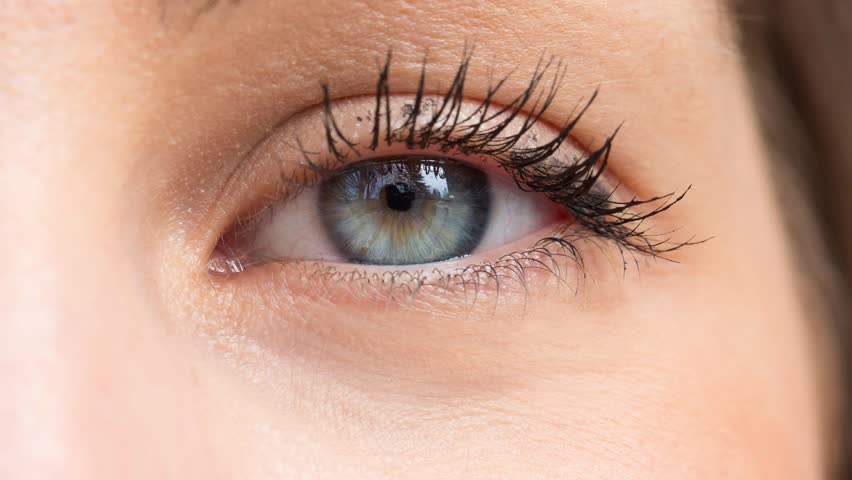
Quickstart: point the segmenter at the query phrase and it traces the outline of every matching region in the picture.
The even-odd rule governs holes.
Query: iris
[[[418,156],[404,156],[357,163],[333,173],[321,183],[319,193],[319,212],[326,233],[341,255],[349,262],[382,265],[405,265],[438,262],[470,254],[481,241],[489,222],[491,196],[487,173],[462,162],[438,157]]]

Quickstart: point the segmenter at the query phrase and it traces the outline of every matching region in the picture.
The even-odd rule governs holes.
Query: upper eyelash
[[[521,190],[540,193],[568,210],[578,222],[597,236],[615,241],[625,261],[625,253],[638,253],[665,260],[665,254],[707,240],[674,242],[671,237],[672,232],[655,233],[645,226],[647,220],[670,209],[684,198],[691,186],[679,194],[673,192],[645,199],[614,200],[617,186],[608,191],[599,186],[599,179],[607,167],[614,140],[621,127],[616,128],[598,148],[571,162],[546,163],[567,139],[598,96],[597,89],[579,111],[570,113],[552,140],[533,147],[520,147],[519,142],[540,121],[555,99],[568,68],[559,59],[541,56],[525,90],[503,106],[495,106],[494,99],[508,79],[508,74],[489,86],[480,107],[464,117],[461,112],[468,69],[473,55],[473,47],[466,46],[451,84],[440,97],[442,101],[433,110],[426,125],[418,127],[418,120],[423,113],[427,59],[423,60],[414,99],[400,128],[392,129],[389,80],[392,55],[390,51],[380,68],[376,89],[369,150],[374,152],[383,141],[386,145],[402,142],[410,149],[436,147],[441,151],[488,157],[494,160],[510,175]],[[323,82],[323,122],[327,147],[333,158],[332,165],[321,166],[297,143],[312,172],[318,177],[348,160],[350,155],[360,156],[359,145],[349,140],[338,126],[333,112],[329,86]],[[569,249],[576,258],[579,254],[566,238],[554,236],[544,239]],[[500,136],[519,115],[524,115],[523,123],[516,133]],[[484,127],[499,117],[505,117],[495,125]]]

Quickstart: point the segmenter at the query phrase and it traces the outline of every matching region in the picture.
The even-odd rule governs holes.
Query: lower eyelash
[[[530,292],[528,286],[536,274],[555,279],[561,286],[566,286],[576,293],[587,275],[584,269],[574,269],[561,265],[562,261],[583,266],[583,261],[575,244],[578,238],[568,241],[568,235],[561,237],[549,237],[539,240],[532,248],[505,254],[493,261],[471,264],[452,270],[446,270],[436,267],[431,269],[370,271],[364,268],[352,268],[342,269],[338,266],[319,262],[290,262],[284,259],[276,262],[283,268],[297,267],[300,274],[314,282],[333,287],[346,286],[348,292],[372,298],[403,298],[407,300],[417,300],[422,296],[437,294],[444,298],[448,295],[465,300],[465,304],[472,305],[489,296],[496,298],[508,292],[519,294],[526,298]],[[567,275],[571,270],[577,275],[573,284]]]
[[[345,300],[346,294],[361,298],[414,301],[433,298],[462,300],[457,304],[472,307],[485,301],[491,304],[520,296],[522,305],[529,299],[531,285],[541,286],[537,279],[554,281],[556,286],[577,294],[589,276],[583,251],[588,248],[598,250],[609,260],[611,242],[597,242],[606,239],[587,229],[572,223],[559,226],[548,235],[538,240],[532,247],[503,254],[493,261],[474,263],[452,269],[438,267],[419,269],[403,269],[348,267],[321,262],[308,262],[278,258],[226,257],[212,271],[227,275],[243,271],[255,264],[275,264],[288,274],[309,280],[314,294],[324,296],[329,295],[337,301]],[[632,264],[638,268],[640,259],[635,252],[618,247],[617,252],[624,271]]]

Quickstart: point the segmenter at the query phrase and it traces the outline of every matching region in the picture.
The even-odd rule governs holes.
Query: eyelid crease
[[[491,163],[506,170],[522,168],[508,164],[512,158],[519,162],[524,151],[533,152],[547,148],[549,155],[533,162],[527,158],[527,163],[557,167],[576,163],[590,155],[570,138],[563,139],[556,147],[540,140],[551,135],[553,129],[543,124],[529,125],[516,118],[504,123],[506,113],[472,125],[469,128],[483,130],[497,126],[508,135],[487,141],[462,134],[468,131],[466,125],[452,130],[448,127],[430,133],[430,142],[410,144],[399,133],[401,128],[407,128],[408,120],[393,120],[391,130],[398,133],[388,141],[384,141],[374,147],[363,141],[374,136],[372,112],[365,112],[369,98],[358,97],[341,100],[334,108],[336,118],[331,128],[332,136],[336,136],[335,130],[347,130],[347,138],[334,148],[328,146],[328,132],[322,130],[324,119],[320,119],[316,111],[309,111],[292,119],[288,126],[268,138],[256,152],[255,162],[276,162],[283,177],[301,173],[303,177],[300,181],[310,185],[326,174],[342,166],[359,161],[392,155],[413,154],[425,154],[461,157],[471,162]],[[389,110],[403,117],[412,107],[411,96],[398,95],[388,98]],[[471,117],[483,107],[473,102],[463,101],[457,109],[458,113]],[[428,96],[422,99],[423,105],[435,105],[437,97]],[[422,118],[418,124],[422,126],[428,121]]]
[[[515,123],[522,121],[531,132],[542,128],[543,118],[555,96],[567,70],[561,62],[552,57],[546,61],[544,54],[540,59],[528,85],[521,94],[506,102],[500,103],[495,100],[512,74],[505,76],[495,83],[491,81],[485,95],[468,97],[466,93],[461,97],[468,67],[472,58],[473,48],[466,45],[462,60],[452,84],[459,94],[452,97],[457,106],[462,99],[468,104],[472,103],[477,105],[473,112],[494,107],[495,111],[489,118],[492,122],[499,116],[508,117]],[[354,96],[334,98],[327,83],[320,82],[322,103],[293,112],[270,129],[270,133],[264,136],[249,148],[242,161],[226,179],[217,197],[217,203],[234,184],[241,181],[241,172],[253,168],[253,164],[269,161],[269,146],[278,144],[277,152],[273,152],[281,161],[282,167],[288,156],[292,157],[294,152],[285,153],[288,143],[298,156],[303,156],[306,150],[299,144],[302,139],[295,130],[309,130],[309,128],[294,128],[293,124],[321,110],[323,117],[321,128],[325,132],[327,144],[324,148],[332,150],[331,145],[337,135],[349,147],[355,147],[354,142],[346,138],[336,120],[340,116],[341,106],[365,96]],[[372,97],[376,113],[382,98],[391,100],[392,106],[394,97],[415,97],[410,104],[414,112],[423,111],[419,106],[428,105],[430,98],[444,104],[451,96],[449,90],[443,94],[438,91],[428,95],[425,81],[428,62],[424,55],[417,87],[413,92],[390,92],[388,84],[391,55],[389,50],[385,63],[381,65],[376,91]],[[533,116],[539,103],[529,104],[534,92],[540,87],[545,76],[554,66],[556,61],[558,72],[551,80],[546,102],[540,106],[538,113]],[[595,91],[581,111],[577,114],[578,105],[566,116],[570,119],[576,117],[569,127],[574,128],[584,111],[591,105],[599,92]],[[374,136],[379,118],[385,117],[388,126],[390,115],[374,116],[365,113],[364,118],[376,119],[371,130]],[[413,146],[413,129],[404,140],[410,151]],[[474,125],[468,140],[474,138],[474,134],[482,130],[482,123]],[[510,139],[505,134],[499,141],[503,143],[503,151]],[[362,150],[375,150],[372,141],[369,146],[358,145]],[[571,141],[570,132],[566,132],[560,141]],[[452,145],[447,145],[442,152],[449,153],[456,148]],[[345,156],[335,156],[336,161],[346,161]],[[533,120],[517,120],[518,114]],[[332,168],[334,164],[323,162],[326,168]],[[393,136],[384,135],[385,143]],[[499,129],[491,133],[501,133],[506,129]],[[402,127],[411,127],[410,122]],[[437,122],[432,122],[431,127],[436,126]],[[318,147],[317,154],[324,147]],[[447,122],[442,122],[442,128]]]

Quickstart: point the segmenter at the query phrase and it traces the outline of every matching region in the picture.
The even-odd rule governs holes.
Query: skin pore
[[[704,1],[377,1],[186,2],[32,2],[12,5],[0,11],[0,206],[0,234],[7,240],[0,283],[0,414],[8,420],[0,435],[0,478],[791,478],[822,478],[827,462],[824,397],[813,322],[798,296],[790,246],[784,235],[738,52],[723,5]],[[273,267],[221,278],[206,268],[219,239],[277,175],[271,165],[245,160],[298,115],[322,104],[321,82],[328,84],[333,101],[372,95],[387,50],[394,51],[390,86],[395,94],[415,93],[425,54],[430,91],[446,91],[467,44],[475,46],[464,97],[481,102],[492,80],[511,74],[496,101],[505,103],[524,90],[542,55],[559,57],[568,69],[544,121],[556,127],[597,89],[600,94],[572,134],[580,145],[598,146],[622,124],[606,172],[640,198],[692,189],[679,205],[651,221],[678,241],[713,239],[672,253],[669,261],[644,257],[625,269],[613,248],[588,249],[585,282],[566,286],[536,276],[524,291],[490,292],[473,304],[451,293],[411,298]]]

